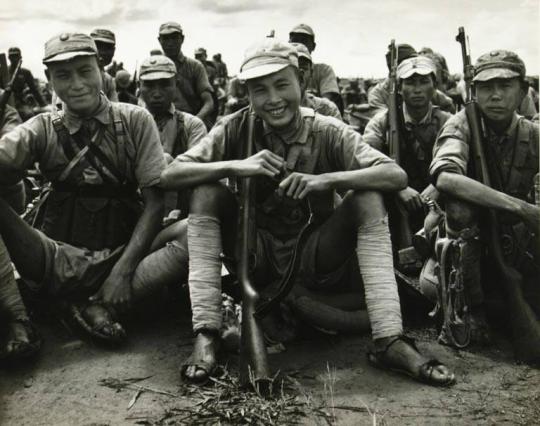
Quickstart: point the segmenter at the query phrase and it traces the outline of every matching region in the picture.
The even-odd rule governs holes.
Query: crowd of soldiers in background
[[[385,105],[381,103],[376,94],[377,88],[385,83],[386,78],[336,77],[336,81],[339,92],[334,100],[345,121],[361,132],[369,120]],[[215,53],[210,61],[205,47],[195,49],[194,58],[203,65],[213,89],[216,114],[223,116],[237,111],[249,104],[245,84],[230,73],[220,53]],[[109,46],[115,46],[116,42],[113,32],[106,32],[112,35],[107,41],[96,41],[102,53],[102,66],[110,81],[104,88],[111,87],[109,97],[113,100],[135,104],[139,104],[139,83],[136,70],[132,73],[125,69],[123,62],[113,59],[114,49],[110,50]],[[22,67],[12,86],[12,101],[22,119],[26,120],[36,114],[45,110],[54,101],[48,81],[33,76],[30,70]],[[412,53],[426,56],[433,60],[437,67],[437,90],[446,96],[446,103],[443,109],[453,113],[464,106],[465,86],[462,73],[451,73],[443,56],[429,48],[425,47],[416,52],[411,46],[403,44],[401,48],[405,51],[410,48]],[[539,111],[539,76],[527,76],[529,91],[517,112],[532,120]],[[11,76],[18,62],[22,60],[21,50],[16,46],[8,49],[9,67],[4,61],[1,71],[0,87],[4,87]],[[325,95],[308,86],[307,92],[318,96]],[[160,49],[153,49],[149,55],[164,55]]]

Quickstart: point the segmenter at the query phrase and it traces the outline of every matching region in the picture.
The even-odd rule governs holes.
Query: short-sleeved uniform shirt
[[[539,134],[538,123],[534,123],[514,113],[510,126],[502,135],[497,135],[487,127],[486,143],[490,145],[486,147],[495,155],[493,160],[501,176],[503,185],[515,188],[511,195],[525,199],[531,186],[534,174],[538,173],[539,164],[539,146],[538,142]],[[440,173],[444,171],[466,175],[470,175],[469,163],[470,159],[470,143],[471,135],[465,110],[462,110],[446,122],[441,131],[434,147],[433,158],[430,168],[431,177],[435,180]],[[517,146],[522,143],[526,145],[525,150]]]
[[[421,192],[429,183],[428,169],[432,158],[432,151],[439,131],[452,115],[430,104],[428,112],[418,123],[408,114],[407,105],[403,103],[402,109],[403,113],[403,124],[405,128],[401,137],[401,157],[404,161],[400,164],[405,170],[409,176],[409,186]],[[368,123],[363,135],[363,139],[367,144],[388,154],[388,130],[389,126],[387,109],[377,113]]]
[[[59,142],[53,123],[53,113],[44,113],[36,116],[14,129],[0,139],[0,185],[12,184],[22,178],[26,170],[32,167],[35,162],[39,162],[40,170],[47,179],[53,182],[57,180],[69,162]],[[151,115],[143,108],[129,104],[115,103],[126,132],[126,143],[125,150],[127,182],[134,183],[140,188],[150,187],[159,183],[161,172],[165,166],[163,152],[158,132]],[[113,121],[111,113],[112,103],[102,94],[99,108],[89,120],[95,128],[104,127],[104,137],[98,146],[117,168],[121,169],[118,155]],[[74,134],[80,130],[84,120],[67,110],[58,112],[69,133]],[[90,165],[85,169],[83,184],[98,185],[104,183],[99,174]]]
[[[177,58],[171,58],[175,64],[177,72],[176,77],[176,94],[174,100],[175,107],[179,110],[185,112],[195,115],[199,112],[203,104],[201,94],[206,91],[211,93],[213,90],[208,78],[207,72],[202,64],[196,60],[185,56],[180,52]]]
[[[294,171],[303,172],[311,168],[311,174],[319,174],[360,169],[393,161],[389,158],[363,142],[361,135],[339,120],[318,114],[307,108],[301,108],[286,136],[276,132],[262,123],[257,131],[255,147],[257,151],[268,149],[285,159],[287,169],[284,175]],[[297,236],[307,219],[306,202],[278,196],[276,190],[278,183],[266,177],[259,177],[255,179],[257,191],[256,205],[258,233],[263,242],[266,255],[270,257],[275,270],[283,271],[286,267]],[[245,110],[241,110],[220,120],[204,139],[196,146],[177,158],[179,161],[202,162],[211,162],[237,159],[241,158],[240,148],[245,138],[246,116]],[[308,195],[313,213],[319,217],[323,217],[334,209],[334,190]]]
[[[301,105],[305,107],[313,109],[317,113],[327,116],[330,116],[342,120],[342,117],[340,112],[336,105],[331,101],[325,98],[318,97],[310,93],[306,93],[302,100]]]
[[[323,63],[313,63],[312,75],[308,84],[308,90],[318,97],[328,93],[335,93],[339,95],[340,91],[337,83],[337,79],[333,69],[330,65]]]

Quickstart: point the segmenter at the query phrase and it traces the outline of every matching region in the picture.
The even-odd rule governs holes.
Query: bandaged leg
[[[186,247],[176,240],[174,240],[145,257],[138,266],[135,272],[132,285],[134,301],[139,301],[150,295],[155,294],[165,286],[184,283],[188,277],[188,252]]]
[[[15,278],[8,251],[1,236],[0,237],[0,315],[7,317],[11,320],[18,319],[28,319],[27,313],[20,294]]]
[[[192,321],[194,333],[203,330],[219,331],[222,324],[222,318],[221,305],[222,301],[221,290],[221,262],[220,255],[222,251],[222,240],[219,220],[214,217],[195,214],[190,214],[188,220],[189,277],[188,281],[192,308]]]
[[[362,278],[364,283],[367,308],[372,330],[372,336],[374,340],[388,337],[401,335],[403,331],[399,297],[396,280],[394,275],[392,249],[388,224],[388,216],[358,227],[357,238],[357,257]]]

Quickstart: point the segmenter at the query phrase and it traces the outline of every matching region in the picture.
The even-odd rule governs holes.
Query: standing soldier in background
[[[212,118],[216,107],[212,96],[213,90],[204,67],[200,62],[194,59],[186,57],[181,50],[184,39],[182,27],[177,22],[167,22],[160,25],[158,38],[165,55],[173,61],[176,67],[176,93],[174,101],[175,106],[178,110],[195,115],[203,121],[209,130],[214,124]]]
[[[324,63],[313,63],[313,69],[312,76],[308,85],[308,91],[319,97],[327,98],[336,104],[342,115],[343,111],[343,104],[336,76],[331,66]],[[303,24],[299,24],[292,29],[289,34],[289,42],[296,43],[300,43],[306,46],[310,54],[313,52],[316,46],[315,39],[315,35],[313,30],[309,25]]]
[[[115,77],[114,76],[115,81],[118,99],[119,102],[130,103],[136,105],[138,104],[138,98],[130,91],[133,86],[134,82],[131,81],[131,76],[128,71],[122,69],[117,71]]]
[[[207,60],[207,54],[206,49],[201,47],[195,50],[194,55],[195,59],[199,61],[205,68],[210,84],[212,87],[212,97],[214,105],[214,109],[210,117],[210,121],[214,124],[216,120],[219,112],[219,106],[218,93],[219,87],[217,84],[217,68],[215,64],[211,61]]]
[[[229,79],[228,74],[228,70],[226,64],[222,60],[220,53],[216,53],[213,57],[213,61],[217,69],[217,79],[216,83],[218,90],[217,96],[219,104],[219,114],[223,115],[225,112],[225,106],[227,98],[227,88]]]
[[[104,68],[111,63],[114,56],[116,45],[115,35],[112,31],[105,29],[94,29],[90,35],[95,43],[99,53],[99,64],[103,82],[103,91],[109,100],[114,101],[118,101],[118,99],[115,82],[114,78],[110,74],[106,72]]]
[[[294,46],[298,53],[298,58],[300,74],[300,86],[302,94],[301,102],[301,106],[313,109],[316,112],[320,114],[333,117],[342,120],[342,117],[336,105],[331,101],[325,98],[318,97],[307,91],[307,87],[312,75],[312,58],[307,48],[302,43],[290,43]]]
[[[500,308],[493,314],[512,325],[516,356],[522,361],[534,364],[540,363],[540,328],[539,245],[540,209],[535,193],[534,180],[538,185],[539,159],[539,129],[537,124],[517,115],[516,111],[526,91],[524,63],[515,53],[503,50],[495,50],[479,57],[474,68],[473,88],[479,112],[473,120],[468,110],[463,110],[446,122],[436,142],[430,172],[437,188],[445,198],[446,219],[445,224],[446,237],[455,243],[447,258],[438,252],[439,264],[448,263],[451,269],[442,268],[442,273],[449,272],[462,281],[468,303],[472,308],[472,339],[486,336],[486,302],[498,300]],[[487,167],[484,171],[479,169],[483,161]],[[485,185],[486,173],[491,186]],[[485,244],[489,247],[487,251],[480,247]]]
[[[140,95],[146,107],[153,117],[157,125],[167,164],[179,155],[196,145],[207,133],[204,123],[198,118],[188,113],[177,110],[174,105],[176,68],[173,61],[166,56],[150,56],[142,62],[139,73],[140,83]],[[187,190],[179,193],[171,192],[165,195],[165,216],[169,215],[172,211],[177,210],[176,218],[187,217],[188,210],[189,192]]]
[[[40,91],[36,85],[34,78],[30,70],[21,67],[12,86],[15,108],[18,112],[22,120],[25,121],[33,116],[34,113],[31,107],[25,103],[24,96],[25,90],[27,87],[40,107],[46,107],[46,103]],[[22,59],[21,50],[17,47],[10,47],[8,50],[8,57],[10,62],[9,71],[9,77],[11,77],[18,64]]]

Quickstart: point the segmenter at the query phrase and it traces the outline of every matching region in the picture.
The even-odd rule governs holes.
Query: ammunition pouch
[[[135,188],[127,185],[118,187],[101,185],[71,188],[64,185],[53,185],[53,189],[50,193],[44,205],[44,216],[41,230],[52,239],[92,250],[113,249],[128,242],[131,236],[142,210],[142,206],[138,198]]]

